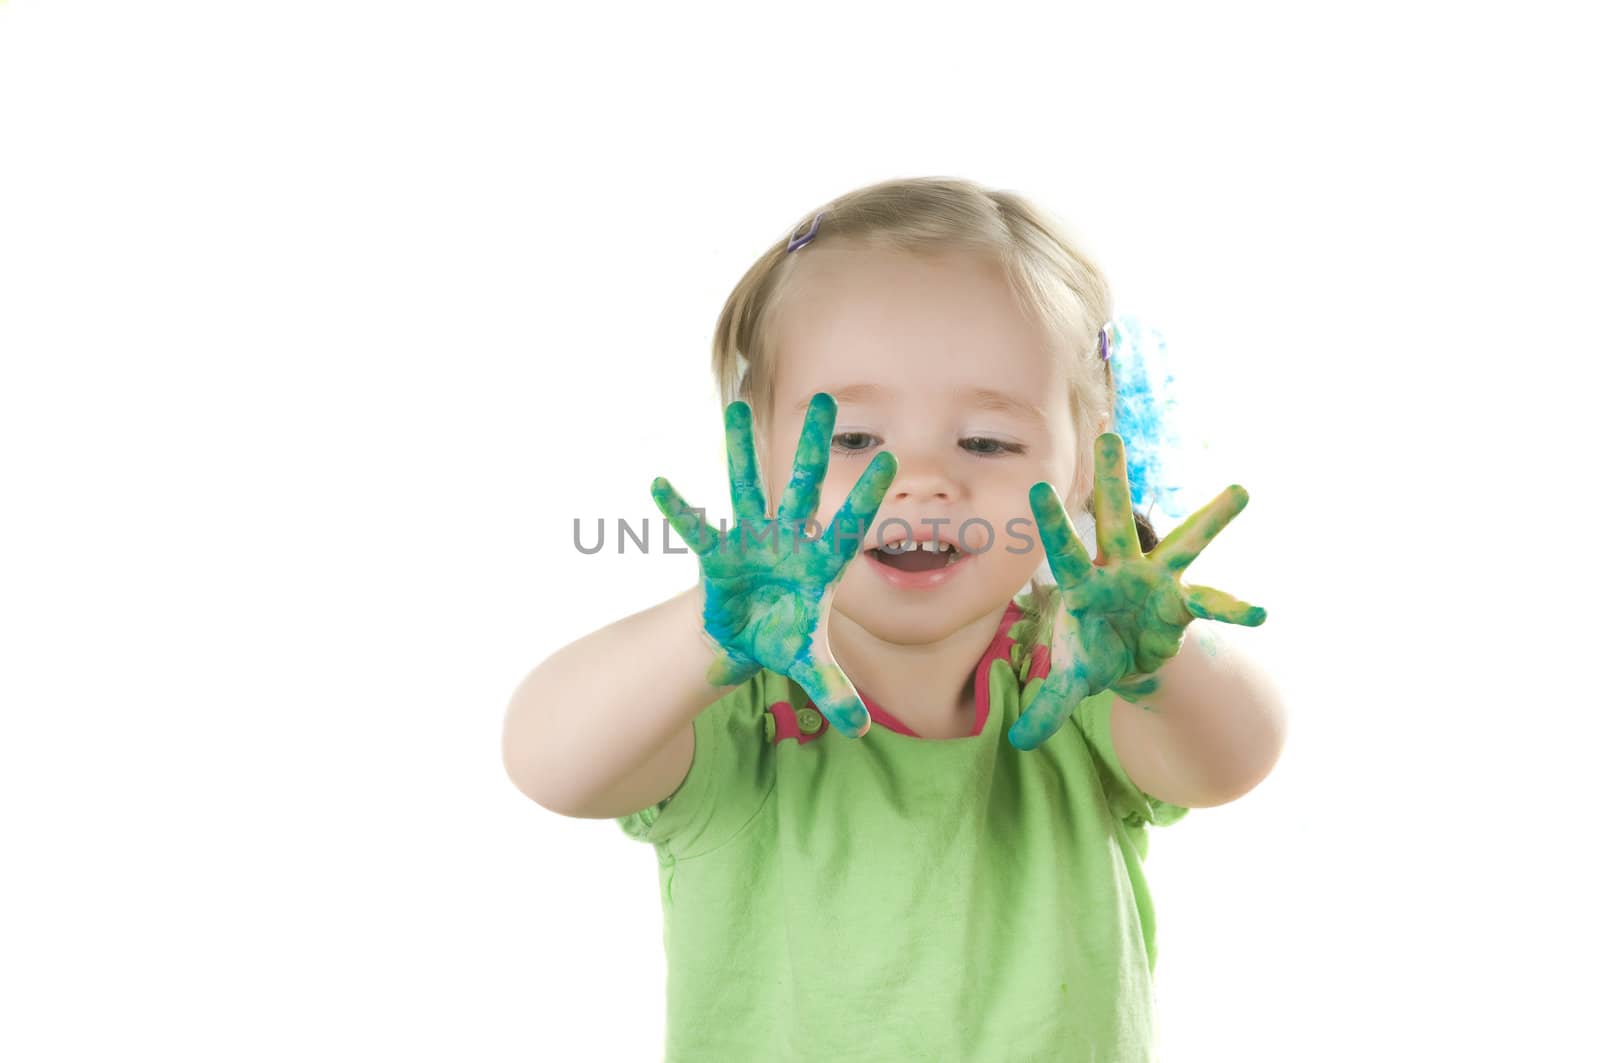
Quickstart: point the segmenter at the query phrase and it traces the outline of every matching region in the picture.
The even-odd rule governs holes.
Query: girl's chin
[[[846,616],[851,624],[877,642],[900,646],[920,646],[940,643],[960,628],[956,613],[935,618],[916,618],[890,614],[870,613],[866,615]]]

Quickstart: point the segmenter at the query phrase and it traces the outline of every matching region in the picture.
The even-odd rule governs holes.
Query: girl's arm
[[[719,652],[702,628],[704,592],[700,584],[659,604],[612,623],[562,648],[536,667],[517,688],[508,707],[503,732],[503,759],[509,777],[524,794],[550,811],[573,817],[612,818],[629,814],[669,797],[687,776],[694,750],[693,719],[730,688],[710,685],[705,676]]]
[[[1274,767],[1285,743],[1288,717],[1280,693],[1266,670],[1229,642],[1208,621],[1196,621],[1176,654],[1136,691],[1119,697],[1113,704],[1110,727],[1114,750],[1130,780],[1147,794],[1183,807],[1211,807],[1231,802],[1253,789]]]

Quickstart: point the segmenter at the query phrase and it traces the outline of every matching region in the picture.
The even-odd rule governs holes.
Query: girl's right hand
[[[722,652],[706,675],[712,686],[736,685],[765,668],[795,680],[833,726],[849,737],[860,737],[871,723],[857,690],[832,658],[826,639],[829,608],[844,566],[856,555],[897,470],[896,460],[885,450],[874,456],[822,537],[810,540],[803,534],[819,503],[837,411],[833,396],[821,391],[811,399],[797,448],[793,472],[774,519],[768,518],[747,403],[736,400],[725,409],[728,470],[736,523],[725,534],[710,529],[702,511],[691,509],[665,478],[655,478],[650,493],[670,524],[699,557],[704,601],[704,631]]]

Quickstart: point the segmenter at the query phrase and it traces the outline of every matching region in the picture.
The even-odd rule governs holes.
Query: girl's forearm
[[[1286,736],[1286,710],[1278,690],[1266,672],[1209,621],[1194,621],[1178,654],[1127,692],[1119,690],[1127,704],[1115,704],[1112,732],[1120,757],[1127,748],[1124,767],[1146,793],[1189,807],[1215,806],[1237,799],[1263,780],[1279,758]],[[1147,749],[1133,748],[1141,740]]]
[[[568,815],[594,814],[592,809],[613,809],[620,815],[664,797],[654,792],[679,758],[678,782],[689,761],[684,757],[659,755],[671,745],[690,753],[693,744],[684,733],[698,714],[730,688],[709,685],[705,675],[719,652],[702,628],[703,589],[699,584],[659,604],[609,624],[560,649],[536,667],[520,684],[508,705],[503,734],[503,756],[507,773],[522,792],[546,808]]]

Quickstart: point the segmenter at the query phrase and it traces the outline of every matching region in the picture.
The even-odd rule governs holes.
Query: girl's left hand
[[[1216,589],[1181,584],[1178,577],[1249,501],[1244,488],[1233,484],[1171,532],[1146,556],[1140,548],[1126,476],[1125,453],[1120,435],[1107,432],[1096,438],[1095,524],[1099,558],[1093,562],[1074,531],[1051,484],[1042,480],[1030,488],[1030,503],[1052,573],[1060,587],[1054,620],[1050,673],[1032,702],[1008,732],[1010,741],[1018,750],[1032,750],[1054,734],[1083,700],[1108,688],[1134,698],[1155,688],[1151,674],[1180,650],[1184,628],[1197,616],[1247,626],[1263,624],[1267,613]]]

